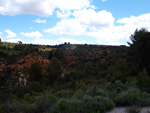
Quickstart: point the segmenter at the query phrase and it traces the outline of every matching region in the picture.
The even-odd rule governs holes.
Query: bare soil
[[[109,113],[128,113],[126,111],[127,107],[118,107],[114,108],[112,111],[106,112]],[[150,107],[143,107],[142,106],[141,111],[140,113],[150,113]]]

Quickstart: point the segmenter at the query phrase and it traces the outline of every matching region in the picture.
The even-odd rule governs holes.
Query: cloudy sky
[[[150,5],[150,0],[0,0],[0,38],[4,41],[15,42],[22,41],[23,43],[44,44],[54,45],[57,44],[61,44],[65,42],[69,42],[72,44],[95,44],[116,45],[126,45],[129,40],[130,35],[133,34],[136,28],[140,29],[142,27],[146,28],[150,31],[150,10],[149,3]]]

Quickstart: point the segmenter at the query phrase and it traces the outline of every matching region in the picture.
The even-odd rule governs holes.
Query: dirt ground
[[[106,112],[109,113],[128,113],[126,111],[127,107],[118,107],[114,108],[112,111]],[[141,112],[139,113],[150,113],[150,107],[143,107],[142,109],[141,107]]]

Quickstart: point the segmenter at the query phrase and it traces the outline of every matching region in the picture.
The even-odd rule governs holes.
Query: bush
[[[85,97],[81,100],[75,99],[69,100],[65,99],[61,99],[55,106],[53,110],[53,113],[102,113],[106,111],[111,110],[115,106],[112,100],[108,99],[109,98],[101,97],[98,96],[93,98],[91,97]]]
[[[137,88],[137,80],[135,76],[134,79],[131,80],[126,82],[125,85],[127,88]]]
[[[107,96],[106,92],[102,89],[97,89],[96,92],[98,96],[101,96],[106,97]]]
[[[141,109],[136,105],[132,105],[132,106],[126,109],[127,113],[140,113]]]
[[[9,100],[11,101],[15,101],[13,100],[17,99],[16,95],[12,94],[9,94]]]
[[[82,106],[82,101],[80,100],[73,100],[61,99],[55,106],[52,112],[53,113],[75,113],[79,111],[81,110],[79,109],[80,107],[81,104]]]
[[[83,106],[84,106],[85,113],[102,113],[109,110],[113,109],[115,106],[115,105],[112,100],[109,99],[109,98],[97,96],[93,98],[91,97],[84,97],[83,102],[84,102]]]
[[[142,90],[150,92],[150,76],[149,78],[148,73],[145,69],[139,73],[137,79],[138,80],[137,84],[140,88]]]
[[[140,106],[146,106],[150,105],[150,95],[147,93],[139,91],[141,90],[135,89],[131,89],[126,91],[119,93],[121,94],[118,94],[114,100],[117,106],[124,106],[135,105],[133,104]]]
[[[107,95],[105,91],[102,89],[100,89],[96,87],[92,87],[88,89],[87,88],[86,93],[87,95],[95,97],[93,96],[101,96],[105,97]]]
[[[23,99],[24,102],[29,103],[33,103],[33,97],[31,96],[30,95],[29,93],[25,95]]]
[[[50,111],[48,110],[52,109],[53,105],[56,103],[57,99],[57,97],[49,94],[47,94],[45,95],[38,96],[35,98],[35,102],[34,105],[35,103],[35,108],[34,108],[36,113],[41,113],[45,111]]]
[[[9,112],[14,113],[21,113],[19,112],[28,113],[32,113],[33,112],[33,108],[32,105],[23,103],[17,100],[15,100],[11,103],[7,103],[2,105],[2,107],[1,111],[5,111],[2,113],[11,113]]]
[[[62,91],[57,91],[55,94],[56,96],[62,98],[66,98],[70,97],[72,92],[71,92],[68,90],[60,90]]]
[[[112,99],[114,99],[118,94],[119,93],[123,91],[127,90],[127,88],[120,80],[116,80],[115,83],[112,83],[108,82],[105,87],[108,92],[109,97]]]
[[[78,90],[80,91],[77,91],[73,97],[73,99],[79,99],[79,100],[83,99],[84,95],[85,95],[83,91],[82,90]]]
[[[120,80],[116,80],[114,83],[108,82],[106,83],[105,88],[106,90],[111,91],[117,91],[115,92],[119,93],[123,91],[127,90],[128,87],[121,82]]]

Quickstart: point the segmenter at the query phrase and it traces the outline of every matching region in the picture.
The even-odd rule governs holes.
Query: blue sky
[[[52,45],[61,44],[65,42],[69,42],[72,44],[92,44],[115,45],[126,45],[128,40],[130,42],[130,35],[134,33],[135,29],[139,29],[143,27],[150,30],[150,10],[149,6],[150,2],[149,0],[43,0],[39,1],[35,0],[0,0],[0,37],[3,41],[16,42],[21,41],[24,43],[43,44],[47,44]]]

